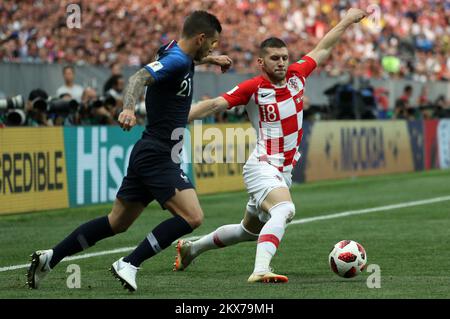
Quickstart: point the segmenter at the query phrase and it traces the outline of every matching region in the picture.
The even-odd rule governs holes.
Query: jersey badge
[[[150,62],[149,67],[155,72],[156,72],[161,69],[163,68],[163,64],[162,63],[158,61],[155,61],[151,63]]]

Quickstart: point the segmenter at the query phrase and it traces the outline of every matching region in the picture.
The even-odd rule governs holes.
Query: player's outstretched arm
[[[130,77],[129,81],[124,93],[123,107],[123,111],[119,114],[118,121],[121,128],[125,131],[129,131],[132,127],[136,125],[135,106],[139,100],[140,97],[143,93],[144,87],[152,85],[155,81],[151,74],[145,69],[143,68]]]
[[[198,65],[203,64],[212,64],[220,66],[221,68],[222,73],[224,73],[228,71],[232,64],[232,59],[226,55],[208,55],[199,62],[195,63]]]
[[[341,21],[325,35],[314,49],[310,52],[307,55],[316,61],[317,65],[321,64],[327,60],[331,53],[332,48],[333,48],[350,25],[360,22],[364,18],[370,14],[365,11],[351,7]]]
[[[200,119],[221,111],[225,111],[229,105],[227,100],[221,96],[216,98],[203,101],[191,106],[189,115],[188,120],[190,122],[196,119]]]

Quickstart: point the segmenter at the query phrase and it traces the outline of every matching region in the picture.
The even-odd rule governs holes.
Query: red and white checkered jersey
[[[250,158],[255,158],[261,161],[266,161],[283,172],[290,172],[296,164],[300,157],[298,149],[302,138],[303,100],[305,81],[318,64],[311,58],[305,55],[301,60],[289,65],[286,76],[286,84],[282,86],[276,86],[263,76],[258,76],[241,83],[228,92],[222,95],[228,102],[230,108],[240,105],[246,105],[246,110],[250,120],[257,133],[257,145]],[[251,98],[255,103],[249,104]]]

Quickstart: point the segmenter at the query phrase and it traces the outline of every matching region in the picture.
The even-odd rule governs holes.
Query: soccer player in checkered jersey
[[[298,150],[302,137],[303,98],[306,79],[316,67],[326,61],[335,45],[349,26],[360,21],[369,14],[364,11],[352,7],[339,23],[325,35],[315,48],[300,60],[289,65],[287,48],[284,42],[277,38],[269,38],[261,43],[258,62],[263,74],[243,82],[228,92],[217,98],[200,102],[192,107],[189,116],[189,121],[200,118],[241,105],[246,105],[246,110],[251,122],[257,133],[257,145],[244,166],[243,176],[250,198],[241,224],[225,225],[196,241],[178,240],[177,253],[173,270],[183,270],[199,255],[208,250],[229,246],[240,242],[257,240],[256,258],[253,272],[247,282],[288,282],[288,277],[274,273],[270,266],[271,260],[275,253],[285,232],[286,225],[292,220],[295,214],[295,208],[289,190],[291,183],[291,172],[300,157]],[[247,105],[251,99],[253,104]]]

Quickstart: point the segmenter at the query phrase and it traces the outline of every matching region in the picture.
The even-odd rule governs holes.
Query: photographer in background
[[[70,126],[77,125],[76,119],[78,110],[80,104],[74,99],[73,99],[69,93],[65,93],[59,98],[50,99],[48,108],[47,113],[49,118],[55,126]]]
[[[27,117],[25,125],[30,126],[53,126],[53,122],[48,118],[47,111],[47,106],[48,94],[43,90],[38,88],[31,91],[25,106],[25,110]]]
[[[56,97],[54,98],[49,98],[46,92],[40,89],[36,89],[31,91],[25,107],[27,114],[27,120],[26,125],[31,126],[51,126],[74,125],[72,118],[73,118],[75,112],[77,112],[79,104],[76,100],[72,98],[70,94],[62,94],[61,98]]]
[[[113,97],[108,95],[104,97],[98,98],[97,93],[93,88],[89,87],[84,90],[82,95],[81,104],[78,110],[78,116],[77,125],[115,125],[116,123],[113,111],[116,107],[116,101]]]
[[[65,66],[63,69],[63,74],[64,82],[65,84],[57,89],[56,95],[60,98],[64,96],[66,94],[70,94],[70,97],[76,100],[78,103],[81,102],[81,99],[83,91],[83,87],[77,84],[75,84],[75,71],[73,67],[71,66]]]
[[[64,99],[55,98],[50,100],[46,91],[38,88],[30,92],[27,100],[25,102],[21,95],[3,99],[0,99],[0,121],[6,126],[46,126],[63,125],[67,116],[76,111],[78,107],[78,103],[67,94]]]

